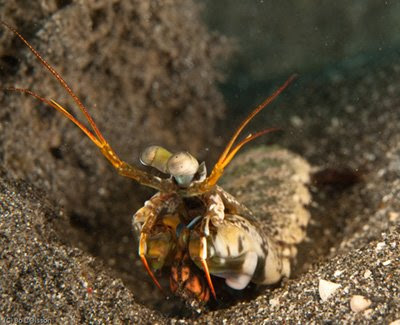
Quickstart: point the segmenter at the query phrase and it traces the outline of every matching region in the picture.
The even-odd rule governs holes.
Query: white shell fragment
[[[399,218],[400,214],[400,213],[392,211],[390,212],[389,213],[389,221],[394,222]]]
[[[363,276],[366,280],[367,279],[372,275],[372,272],[368,269],[364,272]]]
[[[322,301],[327,301],[341,285],[336,283],[320,279],[319,282],[319,294],[321,298]]]
[[[357,313],[366,310],[371,304],[372,303],[370,299],[363,297],[365,296],[357,295],[353,295],[350,301],[350,307],[352,311]]]
[[[340,277],[342,275],[343,271],[344,270],[336,270],[333,275],[335,277]]]
[[[280,302],[278,296],[277,298],[273,298],[269,300],[269,304],[273,307],[279,306]]]
[[[385,242],[380,242],[378,243],[377,243],[376,247],[376,251],[381,251],[386,246]]]

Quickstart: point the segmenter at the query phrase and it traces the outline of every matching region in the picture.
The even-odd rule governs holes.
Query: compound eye
[[[197,172],[199,168],[199,164],[196,158],[187,152],[179,152],[174,154],[168,159],[167,164],[167,170],[175,179],[180,186],[185,187],[189,186],[194,176]]]
[[[143,165],[148,166],[155,168],[163,173],[168,173],[167,166],[168,159],[172,156],[172,153],[160,146],[148,146],[142,153],[140,157],[140,160]]]

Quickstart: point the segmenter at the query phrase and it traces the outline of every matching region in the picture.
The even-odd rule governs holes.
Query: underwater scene
[[[400,3],[396,1],[337,1],[333,3],[299,1],[233,0],[106,1],[42,0],[0,3],[0,293],[0,323],[11,323],[221,324],[314,323],[400,323],[400,61]]]

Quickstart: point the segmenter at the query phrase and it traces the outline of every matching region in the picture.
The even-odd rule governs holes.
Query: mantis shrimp
[[[133,226],[139,238],[138,254],[146,270],[157,287],[162,288],[155,275],[156,270],[170,267],[170,290],[188,301],[206,303],[211,297],[218,298],[211,275],[223,278],[229,287],[241,291],[251,282],[258,284],[276,284],[281,278],[290,274],[290,264],[275,241],[262,230],[251,211],[217,184],[225,169],[242,147],[255,139],[276,129],[270,128],[246,136],[236,144],[238,137],[249,122],[281,93],[293,80],[295,76],[291,77],[247,116],[235,131],[209,175],[204,162],[200,163],[187,151],[172,153],[159,146],[151,146],[145,149],[140,157],[141,164],[152,167],[167,176],[159,177],[129,164],[121,159],[106,140],[85,106],[62,77],[33,47],[18,31],[6,23],[0,23],[10,30],[24,43],[40,62],[55,78],[67,92],[84,115],[90,127],[88,128],[55,100],[45,98],[28,89],[10,87],[6,90],[24,93],[33,97],[58,111],[73,123],[97,146],[101,153],[121,175],[132,179],[140,184],[158,190],[133,216]]]

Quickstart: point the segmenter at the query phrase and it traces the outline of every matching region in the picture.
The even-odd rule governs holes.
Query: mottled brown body
[[[281,249],[262,229],[249,210],[241,204],[232,196],[221,188],[217,186],[215,190],[195,197],[186,198],[176,194],[164,194],[158,193],[145,203],[145,206],[138,210],[133,219],[133,225],[139,235],[145,238],[141,258],[147,261],[149,269],[153,271],[171,268],[170,286],[172,291],[182,297],[192,305],[194,300],[201,302],[207,302],[210,297],[210,290],[206,274],[202,270],[202,258],[206,262],[210,274],[224,278],[229,287],[239,290],[243,289],[251,282],[262,284],[269,284],[278,282],[284,276],[289,276],[290,266],[283,261]]]

